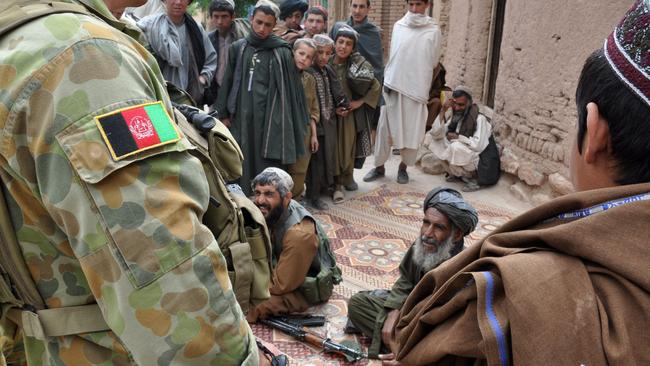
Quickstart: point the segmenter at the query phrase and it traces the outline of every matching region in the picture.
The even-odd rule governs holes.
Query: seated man
[[[254,202],[260,209],[265,218],[270,231],[273,249],[273,284],[270,290],[271,298],[248,312],[247,318],[250,323],[270,315],[279,315],[305,311],[308,307],[328,300],[332,292],[333,286],[341,281],[341,274],[330,248],[328,238],[311,214],[301,205],[292,199],[293,182],[289,174],[279,168],[267,168],[253,179],[251,186],[254,192]]]
[[[473,99],[470,90],[462,85],[453,90],[452,98],[446,103],[438,117],[427,134],[432,137],[425,138],[424,148],[425,152],[438,168],[437,173],[447,172],[447,182],[462,180],[466,183],[462,191],[474,191],[480,188],[476,180],[480,154],[484,151],[490,142],[492,134],[492,127],[485,117],[480,113],[477,105],[473,103]],[[447,113],[450,106],[453,113]]]
[[[577,128],[570,138],[572,144],[569,170],[577,193],[566,195],[520,215],[446,264],[426,274],[404,303],[397,326],[398,360],[387,364],[420,365],[650,365],[650,254],[648,218],[650,214],[650,64],[649,58],[650,0],[639,0],[605,41],[605,45],[587,58],[576,88]]]
[[[370,357],[377,357],[381,348],[384,352],[388,346],[392,348],[392,331],[403,303],[416,285],[425,274],[462,250],[464,242],[463,238],[473,231],[478,221],[477,213],[473,207],[463,199],[460,193],[452,189],[439,187],[429,193],[423,202],[424,216],[419,237],[408,250],[399,266],[400,276],[390,291],[386,290],[363,291],[351,296],[348,306],[349,325],[345,331],[358,331],[373,339],[368,352]]]

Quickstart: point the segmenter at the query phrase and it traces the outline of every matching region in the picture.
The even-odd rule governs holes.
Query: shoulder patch
[[[94,117],[95,121],[106,144],[109,149],[114,160],[119,160],[142,151],[169,144],[180,140],[180,133],[160,101],[128,107]]]

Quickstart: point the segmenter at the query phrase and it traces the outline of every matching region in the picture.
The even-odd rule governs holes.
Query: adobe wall
[[[601,46],[604,39],[632,4],[632,0],[608,0],[578,1],[554,0],[541,1],[525,0],[507,0],[496,84],[494,109],[489,111],[498,142],[502,148],[502,169],[523,181],[512,187],[520,198],[538,203],[556,195],[568,193],[572,188],[568,180],[568,162],[571,143],[570,135],[576,121],[574,94],[578,76],[585,58],[594,50]],[[477,101],[485,100],[489,51],[493,26],[493,7],[496,0],[432,0],[432,15],[438,21],[443,35],[442,50],[442,61],[447,69],[447,84],[453,87],[462,84],[470,86]],[[406,12],[406,2],[402,0],[373,0],[369,19],[383,29],[382,39],[387,56],[393,23]],[[330,12],[335,19],[347,19],[349,1],[329,1]]]
[[[585,58],[594,50],[602,46],[604,40],[632,3],[628,0],[567,1],[563,0],[531,1],[516,0],[507,2],[496,91],[493,123],[503,150],[502,157],[502,169],[516,175],[530,187],[552,188],[554,195],[565,193],[572,139],[571,135],[576,121],[576,113],[574,95],[578,77]],[[531,193],[545,190],[533,189]],[[544,200],[543,195],[536,200]]]
[[[447,84],[451,86],[464,85],[471,89],[475,97],[480,98],[483,92],[486,62],[491,22],[490,16],[492,9],[492,1],[460,0],[444,0],[434,2],[433,17],[437,20],[444,38],[442,46],[442,57],[441,61],[447,70]]]

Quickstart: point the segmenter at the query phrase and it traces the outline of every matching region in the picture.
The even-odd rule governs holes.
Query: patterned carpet
[[[392,183],[382,185],[367,193],[330,207],[328,211],[315,212],[316,217],[328,234],[339,265],[343,272],[344,281],[335,287],[333,296],[328,303],[311,308],[308,313],[325,315],[328,321],[325,326],[311,329],[323,335],[326,334],[336,342],[350,340],[359,342],[365,351],[369,343],[365,337],[347,335],[342,332],[347,320],[347,299],[357,291],[380,288],[389,288],[397,278],[399,262],[409,246],[418,235],[423,214],[422,202],[426,194],[409,186]],[[291,365],[351,365],[342,356],[322,353],[319,349],[298,342],[279,331],[271,329],[263,325],[257,324],[252,326],[254,333],[259,337],[273,343],[283,352],[289,356]],[[514,214],[474,200],[469,200],[479,213],[479,226],[466,240],[466,244],[474,243],[515,215]],[[361,360],[353,365],[381,365],[379,361]]]

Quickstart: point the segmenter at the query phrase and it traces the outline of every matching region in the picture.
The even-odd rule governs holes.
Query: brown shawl
[[[410,295],[403,307],[397,328],[399,348],[397,357],[405,365],[445,364],[462,365],[484,364],[497,365],[633,365],[650,364],[650,232],[650,201],[646,200],[624,204],[580,219],[545,221],[562,213],[589,207],[620,198],[650,192],[650,183],[582,192],[561,197],[513,219],[481,242],[474,245],[427,274]]]
[[[476,104],[472,104],[471,106],[463,116],[461,125],[458,133],[464,136],[469,137],[473,136],[476,130],[477,126],[477,118],[479,114],[479,108]],[[447,132],[456,132],[457,125],[461,119],[457,119],[452,117],[452,121],[448,127]]]

